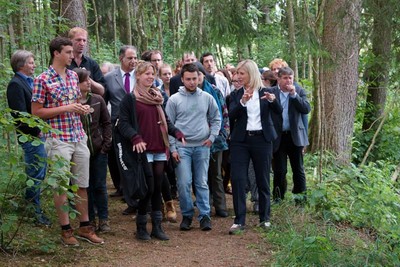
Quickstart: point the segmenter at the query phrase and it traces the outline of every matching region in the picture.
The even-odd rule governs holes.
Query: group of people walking
[[[235,234],[246,229],[246,197],[248,189],[250,160],[253,167],[260,227],[268,228],[271,224],[270,219],[271,196],[270,189],[270,169],[274,174],[272,200],[277,204],[283,199],[286,191],[287,158],[289,158],[293,173],[293,193],[301,195],[295,199],[303,202],[306,184],[303,162],[303,148],[308,145],[307,132],[307,115],[311,110],[305,92],[294,80],[293,72],[282,59],[271,61],[269,76],[261,73],[256,63],[251,60],[240,61],[235,69],[217,71],[213,54],[204,52],[199,62],[193,52],[183,53],[181,70],[173,74],[171,66],[162,62],[162,52],[155,50],[145,51],[139,61],[135,46],[122,46],[119,55],[120,66],[105,71],[105,77],[96,61],[85,55],[87,31],[77,27],[70,30],[69,38],[57,37],[50,42],[51,63],[48,69],[33,80],[35,66],[33,53],[19,49],[12,55],[11,64],[15,74],[7,89],[8,104],[17,118],[22,115],[17,111],[31,113],[46,121],[57,132],[43,133],[22,123],[18,123],[18,133],[29,134],[43,140],[44,144],[33,146],[31,141],[20,144],[24,150],[27,176],[35,181],[36,186],[27,189],[26,199],[33,204],[37,224],[50,226],[51,222],[42,211],[40,203],[40,184],[45,177],[47,168],[44,159],[56,160],[60,157],[73,164],[64,167],[61,173],[73,172],[74,177],[64,183],[78,185],[76,207],[79,214],[80,225],[75,234],[70,224],[68,213],[63,207],[68,204],[67,192],[55,191],[54,201],[61,230],[62,244],[73,246],[80,245],[76,237],[95,244],[101,244],[105,241],[96,235],[96,231],[105,232],[111,230],[108,215],[108,197],[106,185],[107,163],[116,191],[113,195],[123,196],[126,191],[118,164],[118,155],[112,141],[117,130],[128,143],[136,158],[140,158],[146,173],[147,194],[136,201],[127,201],[128,206],[124,214],[136,213],[136,237],[141,240],[156,238],[162,240],[170,239],[162,227],[164,204],[167,208],[167,218],[176,222],[176,214],[172,195],[178,195],[182,219],[179,228],[183,231],[191,230],[196,207],[200,230],[207,231],[212,229],[211,218],[213,206],[216,216],[228,217],[225,195],[227,180],[231,180],[235,218],[228,234]],[[229,150],[230,166],[224,163],[224,153]],[[150,212],[152,231],[147,231],[147,218]],[[106,107],[110,103],[111,113]]]

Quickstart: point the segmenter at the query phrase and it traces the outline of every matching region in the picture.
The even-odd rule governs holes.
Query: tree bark
[[[338,0],[336,1],[327,1],[324,15],[325,17],[324,22],[322,44],[326,51],[328,56],[322,58],[321,66],[320,89],[322,96],[321,100],[322,110],[322,130],[324,141],[323,147],[337,155],[337,160],[339,164],[346,164],[350,163],[351,157],[351,142],[356,106],[357,87],[358,77],[358,51],[359,29],[361,10],[361,0]]]
[[[113,0],[113,16],[112,20],[113,28],[112,26],[113,31],[114,49],[114,57],[117,58],[118,52],[118,48],[116,44],[117,44],[117,28],[116,23],[117,25],[116,19],[117,7],[116,0]]]
[[[81,27],[85,29],[87,28],[87,14],[84,3],[84,0],[62,0],[61,5],[61,17],[68,19],[68,20],[67,24],[71,27]]]
[[[123,0],[122,2],[122,6],[120,15],[121,27],[120,38],[122,43],[127,45],[131,45],[132,43],[132,38],[131,31],[132,33],[131,26],[131,21],[129,11],[130,9],[129,0]]]
[[[95,0],[91,0],[93,10],[95,21],[94,20],[95,34],[96,46],[96,50],[99,51],[100,46],[100,42],[99,25],[99,18],[98,20],[99,14],[98,16],[96,2]]]
[[[287,0],[287,6],[288,26],[289,45],[290,61],[290,66],[293,70],[295,75],[295,78],[298,79],[298,70],[296,46],[295,26],[294,17],[293,4],[293,0]]]
[[[371,1],[367,1],[368,8],[373,17],[373,23],[371,40],[372,42],[372,50],[373,58],[367,66],[365,73],[365,79],[368,85],[368,92],[366,102],[366,112],[365,110],[362,130],[368,130],[370,129],[375,130],[379,123],[374,123],[381,118],[385,107],[387,92],[387,87],[389,79],[389,74],[391,58],[392,30],[393,10],[394,10],[392,1],[377,0]]]

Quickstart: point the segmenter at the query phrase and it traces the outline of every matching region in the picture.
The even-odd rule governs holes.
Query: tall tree
[[[381,0],[366,0],[366,8],[372,16],[373,21],[371,41],[372,43],[372,59],[368,61],[365,72],[365,80],[368,86],[368,92],[366,102],[367,107],[364,114],[363,127],[362,125],[363,130],[369,130],[373,124],[372,129],[376,129],[379,123],[375,123],[383,114],[386,101],[387,89],[389,77],[391,58],[392,32],[393,26],[392,24],[394,12],[396,5],[395,1]]]
[[[290,63],[290,65],[293,70],[295,74],[296,79],[298,79],[298,68],[297,59],[296,42],[295,27],[294,8],[293,6],[295,1],[291,0],[287,0],[288,31],[289,43]]]
[[[338,163],[345,164],[349,163],[351,158],[351,142],[356,106],[356,102],[358,75],[358,63],[359,59],[358,52],[359,29],[361,10],[361,0],[338,0],[334,1],[327,1],[325,6],[322,42],[327,54],[321,61],[320,87],[321,99],[321,109],[323,121],[322,126],[323,149],[329,150],[336,154]]]
[[[120,38],[122,43],[127,45],[131,45],[132,43],[132,34],[131,25],[130,12],[130,7],[129,0],[122,0],[122,5],[120,9],[121,13],[120,14],[120,20],[119,20],[121,24],[120,31]]]
[[[59,4],[61,4],[61,12],[60,17],[68,19],[68,20],[67,24],[72,27],[78,26],[86,29],[87,27],[87,14],[85,6],[84,0],[59,0]]]

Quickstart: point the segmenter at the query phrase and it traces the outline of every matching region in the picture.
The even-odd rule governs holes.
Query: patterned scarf
[[[168,152],[169,147],[168,131],[167,126],[166,118],[164,112],[162,108],[163,101],[164,101],[163,97],[158,89],[152,87],[147,90],[145,89],[139,88],[137,85],[133,91],[136,98],[136,100],[144,104],[151,105],[155,105],[157,109],[160,121],[157,123],[159,124],[165,146]]]

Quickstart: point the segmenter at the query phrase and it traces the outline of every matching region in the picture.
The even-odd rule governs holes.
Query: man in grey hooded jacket
[[[205,231],[211,230],[210,207],[209,203],[208,172],[210,152],[210,147],[219,133],[221,122],[221,118],[216,101],[210,94],[204,92],[198,87],[199,71],[198,67],[194,64],[190,63],[183,66],[181,71],[182,81],[184,85],[180,87],[178,92],[169,98],[166,108],[166,112],[172,123],[182,131],[185,136],[185,145],[170,136],[170,149],[174,160],[178,163],[176,170],[178,190],[181,210],[183,218],[179,228],[184,231],[190,230],[193,216],[194,216],[194,208],[191,191],[193,181],[196,198],[196,205],[199,211],[200,228]]]

